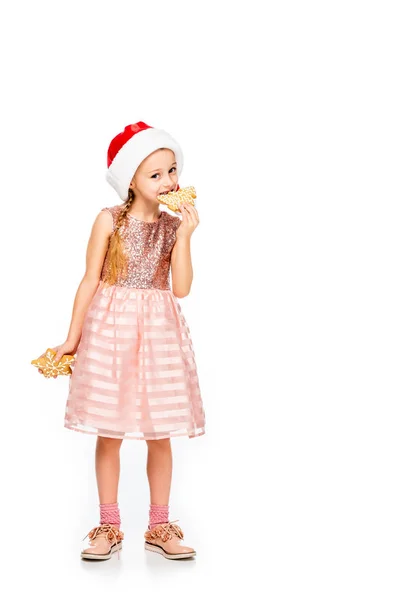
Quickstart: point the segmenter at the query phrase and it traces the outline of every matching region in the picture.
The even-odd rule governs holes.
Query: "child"
[[[96,473],[100,505],[100,524],[89,532],[89,547],[81,552],[82,558],[97,560],[107,559],[121,547],[124,535],[120,529],[121,521],[117,498],[120,467],[119,452],[123,439],[147,440],[147,472],[150,490],[150,505],[148,529],[145,533],[145,548],[172,560],[195,556],[194,549],[180,544],[184,534],[180,527],[169,520],[169,500],[172,470],[171,437],[186,435],[191,438],[205,434],[205,419],[190,331],[177,300],[189,294],[193,276],[190,252],[190,238],[200,221],[196,208],[186,203],[180,210],[182,218],[161,210],[157,195],[179,189],[178,178],[182,171],[183,157],[180,145],[166,132],[139,122],[128,126],[112,140],[108,150],[107,179],[124,203],[101,209],[95,220],[88,245],[86,272],[76,294],[70,328],[66,341],[57,347],[56,362],[65,354],[76,354],[70,382],[65,417],[65,428],[96,435]],[[170,283],[170,266],[172,277],[172,290]]]

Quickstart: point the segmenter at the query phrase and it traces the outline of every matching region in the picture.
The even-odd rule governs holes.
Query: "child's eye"
[[[152,174],[154,175],[150,177],[155,178],[158,174],[159,173],[154,173],[156,174]],[[170,170],[170,172],[177,169],[175,168],[177,167],[172,167]]]

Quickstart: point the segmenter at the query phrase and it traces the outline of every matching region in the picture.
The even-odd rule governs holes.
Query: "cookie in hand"
[[[54,359],[56,355],[56,351],[49,347],[44,355],[38,358],[31,361],[34,366],[42,371],[43,375],[47,378],[53,377],[57,375],[70,375],[72,372],[70,366],[75,360],[74,356],[66,354],[62,356],[57,365],[55,364]]]
[[[169,209],[175,212],[178,212],[182,203],[187,203],[195,206],[194,200],[197,196],[196,195],[195,189],[192,185],[188,187],[182,188],[175,192],[171,192],[157,196],[159,202],[166,205]]]

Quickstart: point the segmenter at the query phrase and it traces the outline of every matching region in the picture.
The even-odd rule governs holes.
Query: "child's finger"
[[[184,206],[187,217],[189,221],[190,222],[191,222],[194,216],[192,211],[193,207],[189,204],[185,204],[185,206]]]
[[[191,204],[186,204],[185,202],[184,207],[185,209],[189,215],[192,215],[192,212],[194,208]]]

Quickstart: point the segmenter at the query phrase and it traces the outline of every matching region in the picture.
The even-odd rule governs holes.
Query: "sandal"
[[[90,540],[90,546],[81,552],[81,558],[93,560],[103,560],[110,559],[113,553],[117,551],[119,560],[119,551],[122,547],[122,541],[124,538],[124,534],[115,525],[107,524],[101,524],[90,531],[83,539],[84,541],[88,536]]]
[[[145,541],[145,549],[160,554],[168,559],[181,559],[194,557],[197,554],[193,548],[181,545],[180,540],[183,540],[183,531],[179,526],[174,524],[176,521],[160,524],[149,530],[144,533]]]

